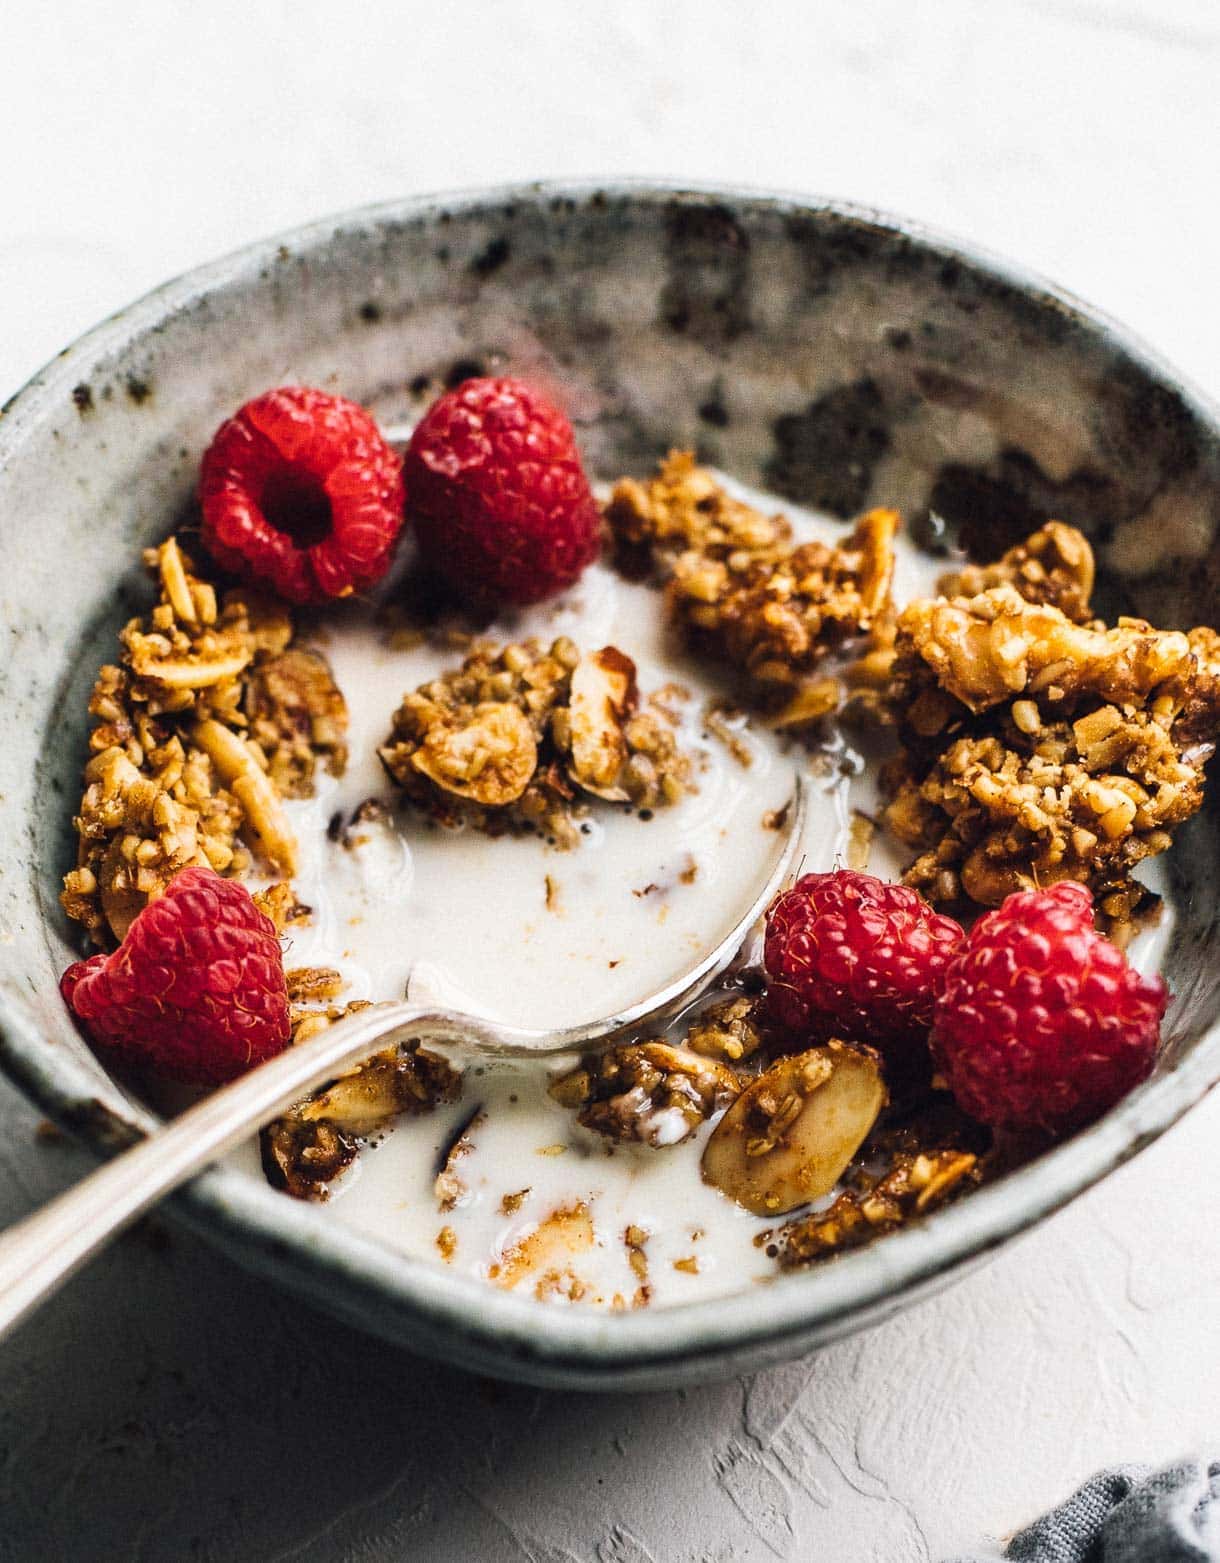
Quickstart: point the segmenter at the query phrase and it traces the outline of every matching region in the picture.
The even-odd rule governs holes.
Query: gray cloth
[[[959,1556],[953,1563],[994,1563],[1001,1558],[1017,1563],[1220,1563],[1220,1462],[1188,1457],[1157,1470],[1132,1464],[1099,1472],[1064,1503],[1012,1538],[1004,1552],[988,1551]]]

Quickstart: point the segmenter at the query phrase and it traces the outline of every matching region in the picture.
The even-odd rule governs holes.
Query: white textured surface
[[[815,1358],[716,1390],[605,1400],[486,1386],[378,1346],[262,1286],[179,1234],[130,1237],[0,1352],[0,1559],[530,1560],[541,1563],[715,1563],[731,1559],[919,1560],[1022,1522],[1107,1459],[1165,1457],[1220,1432],[1220,1241],[1216,1234],[1220,1098],[1213,1098],[1135,1163],[945,1296]],[[5,11],[0,48],[0,398],[81,329],[162,278],[247,239],[346,205],[421,190],[551,174],[636,172],[789,186],[884,204],[968,235],[1043,270],[1126,320],[1211,392],[1220,392],[1214,193],[1220,13],[1211,0],[993,0],[702,3],[337,5],[130,0],[120,8],[62,0]],[[77,1150],[34,1145],[35,1114],[0,1087],[0,1220],[17,1216],[86,1170]]]

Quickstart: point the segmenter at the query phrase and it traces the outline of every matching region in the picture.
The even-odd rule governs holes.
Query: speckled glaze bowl
[[[872,502],[898,505],[918,533],[957,527],[974,548],[993,555],[1051,514],[1089,531],[1103,567],[1103,601],[1181,627],[1218,620],[1220,436],[1216,413],[1137,343],[1075,300],[986,257],[876,213],[794,198],[636,185],[523,188],[401,203],[332,220],[253,247],[174,282],[103,324],[51,363],[0,413],[0,1064],[56,1119],[106,1153],[153,1121],[83,1047],[60,1004],[56,978],[76,952],[55,897],[74,850],[70,822],[85,747],[87,687],[142,590],[137,548],[162,536],[189,500],[202,447],[222,417],[254,392],[293,379],[345,391],[391,421],[412,415],[447,383],[484,370],[523,372],[555,385],[572,413],[590,463],[601,475],[646,471],[670,445],[688,445],[744,479],[845,517]],[[625,1317],[542,1307],[399,1255],[255,1181],[224,1170],[205,1175],[171,1202],[170,1211],[239,1260],[369,1331],[485,1372],[550,1384],[635,1388],[723,1376],[802,1353],[924,1296],[1073,1197],[1158,1136],[1220,1077],[1216,810],[1211,806],[1184,831],[1169,858],[1179,919],[1166,970],[1175,995],[1157,1075],[1100,1123],[1023,1170],[873,1247],[736,1297]]]

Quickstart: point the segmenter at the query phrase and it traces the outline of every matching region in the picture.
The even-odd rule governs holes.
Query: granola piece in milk
[[[287,746],[297,756],[295,793],[307,789],[313,771],[299,760],[305,749],[323,749],[333,765],[342,765],[346,707],[321,658],[290,649],[294,628],[286,609],[245,591],[229,592],[221,601],[172,539],[144,556],[160,587],[160,600],[146,616],[129,621],[121,633],[121,661],[101,668],[88,708],[94,720],[82,802],[75,822],[79,840],[77,867],[66,876],[61,900],[68,915],[84,923],[98,945],[120,941],[137,912],[182,868],[204,864],[225,875],[242,872],[254,854],[286,874],[295,868],[296,845],[274,776]],[[312,658],[310,695],[287,697],[285,680],[273,673],[293,658]],[[302,709],[325,705],[326,716],[316,734],[302,729]]]
[[[728,1105],[741,1091],[741,1082],[729,1067],[688,1048],[658,1040],[622,1045],[589,1059],[551,1084],[550,1095],[563,1106],[578,1110],[578,1122],[610,1139],[638,1141],[659,1148],[676,1145],[696,1131],[702,1122]]]
[[[445,1058],[412,1040],[383,1050],[312,1097],[296,1105],[261,1132],[262,1163],[270,1182],[297,1198],[324,1201],[328,1196],[328,1185],[356,1159],[362,1142],[386,1129],[405,1116],[416,1116],[457,1098],[461,1088],[461,1075]],[[287,973],[293,1004],[322,1003],[322,1008],[293,1008],[293,1044],[298,1044],[347,1015],[370,1007],[366,1000],[333,1007],[325,1002],[336,996],[342,984],[337,972],[314,967]]]
[[[842,1190],[828,1208],[790,1221],[781,1228],[773,1245],[782,1269],[804,1267],[867,1242],[927,1213],[976,1186],[982,1180],[978,1156],[972,1152],[952,1148],[897,1153],[880,1176],[861,1174],[856,1186]]]
[[[1008,893],[1071,878],[1089,885],[1114,935],[1125,938],[1151,898],[1131,875],[1138,862],[1169,847],[1173,831],[1202,803],[1203,773],[1220,729],[1220,639],[1212,630],[1161,631],[1138,619],[1120,618],[1114,627],[1075,622],[1053,605],[1029,602],[1010,585],[1000,583],[971,598],[918,598],[898,618],[890,697],[904,750],[882,773],[887,828],[919,853],[904,877],[936,904],[998,905]]]
[[[560,638],[547,648],[534,639],[500,648],[477,643],[459,667],[408,693],[394,715],[389,736],[378,752],[387,771],[414,805],[445,825],[466,821],[493,835],[508,830],[535,830],[565,848],[579,840],[577,820],[587,797],[597,797],[648,809],[678,801],[687,788],[691,762],[679,749],[673,726],[660,710],[640,706],[634,663],[614,646],[583,654],[570,639]]]
[[[767,517],[728,495],[711,474],[696,466],[690,453],[673,452],[648,485],[626,478],[615,485],[605,514],[620,560],[631,566],[644,558],[665,580],[669,614],[696,648],[740,671],[754,700],[779,715],[774,720],[786,726],[804,726],[834,711],[839,696],[833,679],[813,677],[830,654],[872,632],[889,611],[897,513],[878,509],[860,517],[850,535],[835,546],[816,541],[794,546],[784,517]]]
[[[706,1143],[701,1162],[702,1178],[755,1215],[781,1214],[824,1195],[834,1188],[874,1125],[887,1099],[878,1055],[870,1049],[833,1040],[826,1045],[778,1058],[734,1100]]]

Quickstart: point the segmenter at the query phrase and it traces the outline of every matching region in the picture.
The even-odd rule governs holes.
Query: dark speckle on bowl
[[[660,316],[670,329],[706,344],[730,343],[750,326],[750,238],[728,207],[677,203],[670,209],[666,222],[666,278],[660,297]]]
[[[882,391],[871,377],[833,389],[801,411],[780,416],[773,425],[774,452],[766,468],[767,481],[777,492],[800,503],[847,518],[862,509],[871,489],[874,466],[890,448],[889,416]]]
[[[444,383],[446,389],[453,389],[470,379],[482,377],[488,373],[488,366],[483,359],[471,357],[463,357],[454,360],[445,372]]]
[[[699,404],[697,410],[699,418],[709,426],[719,429],[729,427],[730,415],[726,402],[723,385],[717,382],[709,394]]]
[[[957,546],[973,559],[992,560],[1052,517],[1097,533],[1116,500],[1113,486],[1101,473],[1080,471],[1058,485],[1050,480],[1023,450],[1005,450],[985,468],[948,462],[939,469],[927,506],[947,527]]]
[[[79,413],[83,415],[93,409],[94,401],[92,389],[89,384],[81,382],[72,389],[72,399]]]
[[[476,275],[485,277],[494,273],[508,261],[511,251],[509,240],[502,235],[494,238],[471,260],[471,269]]]

